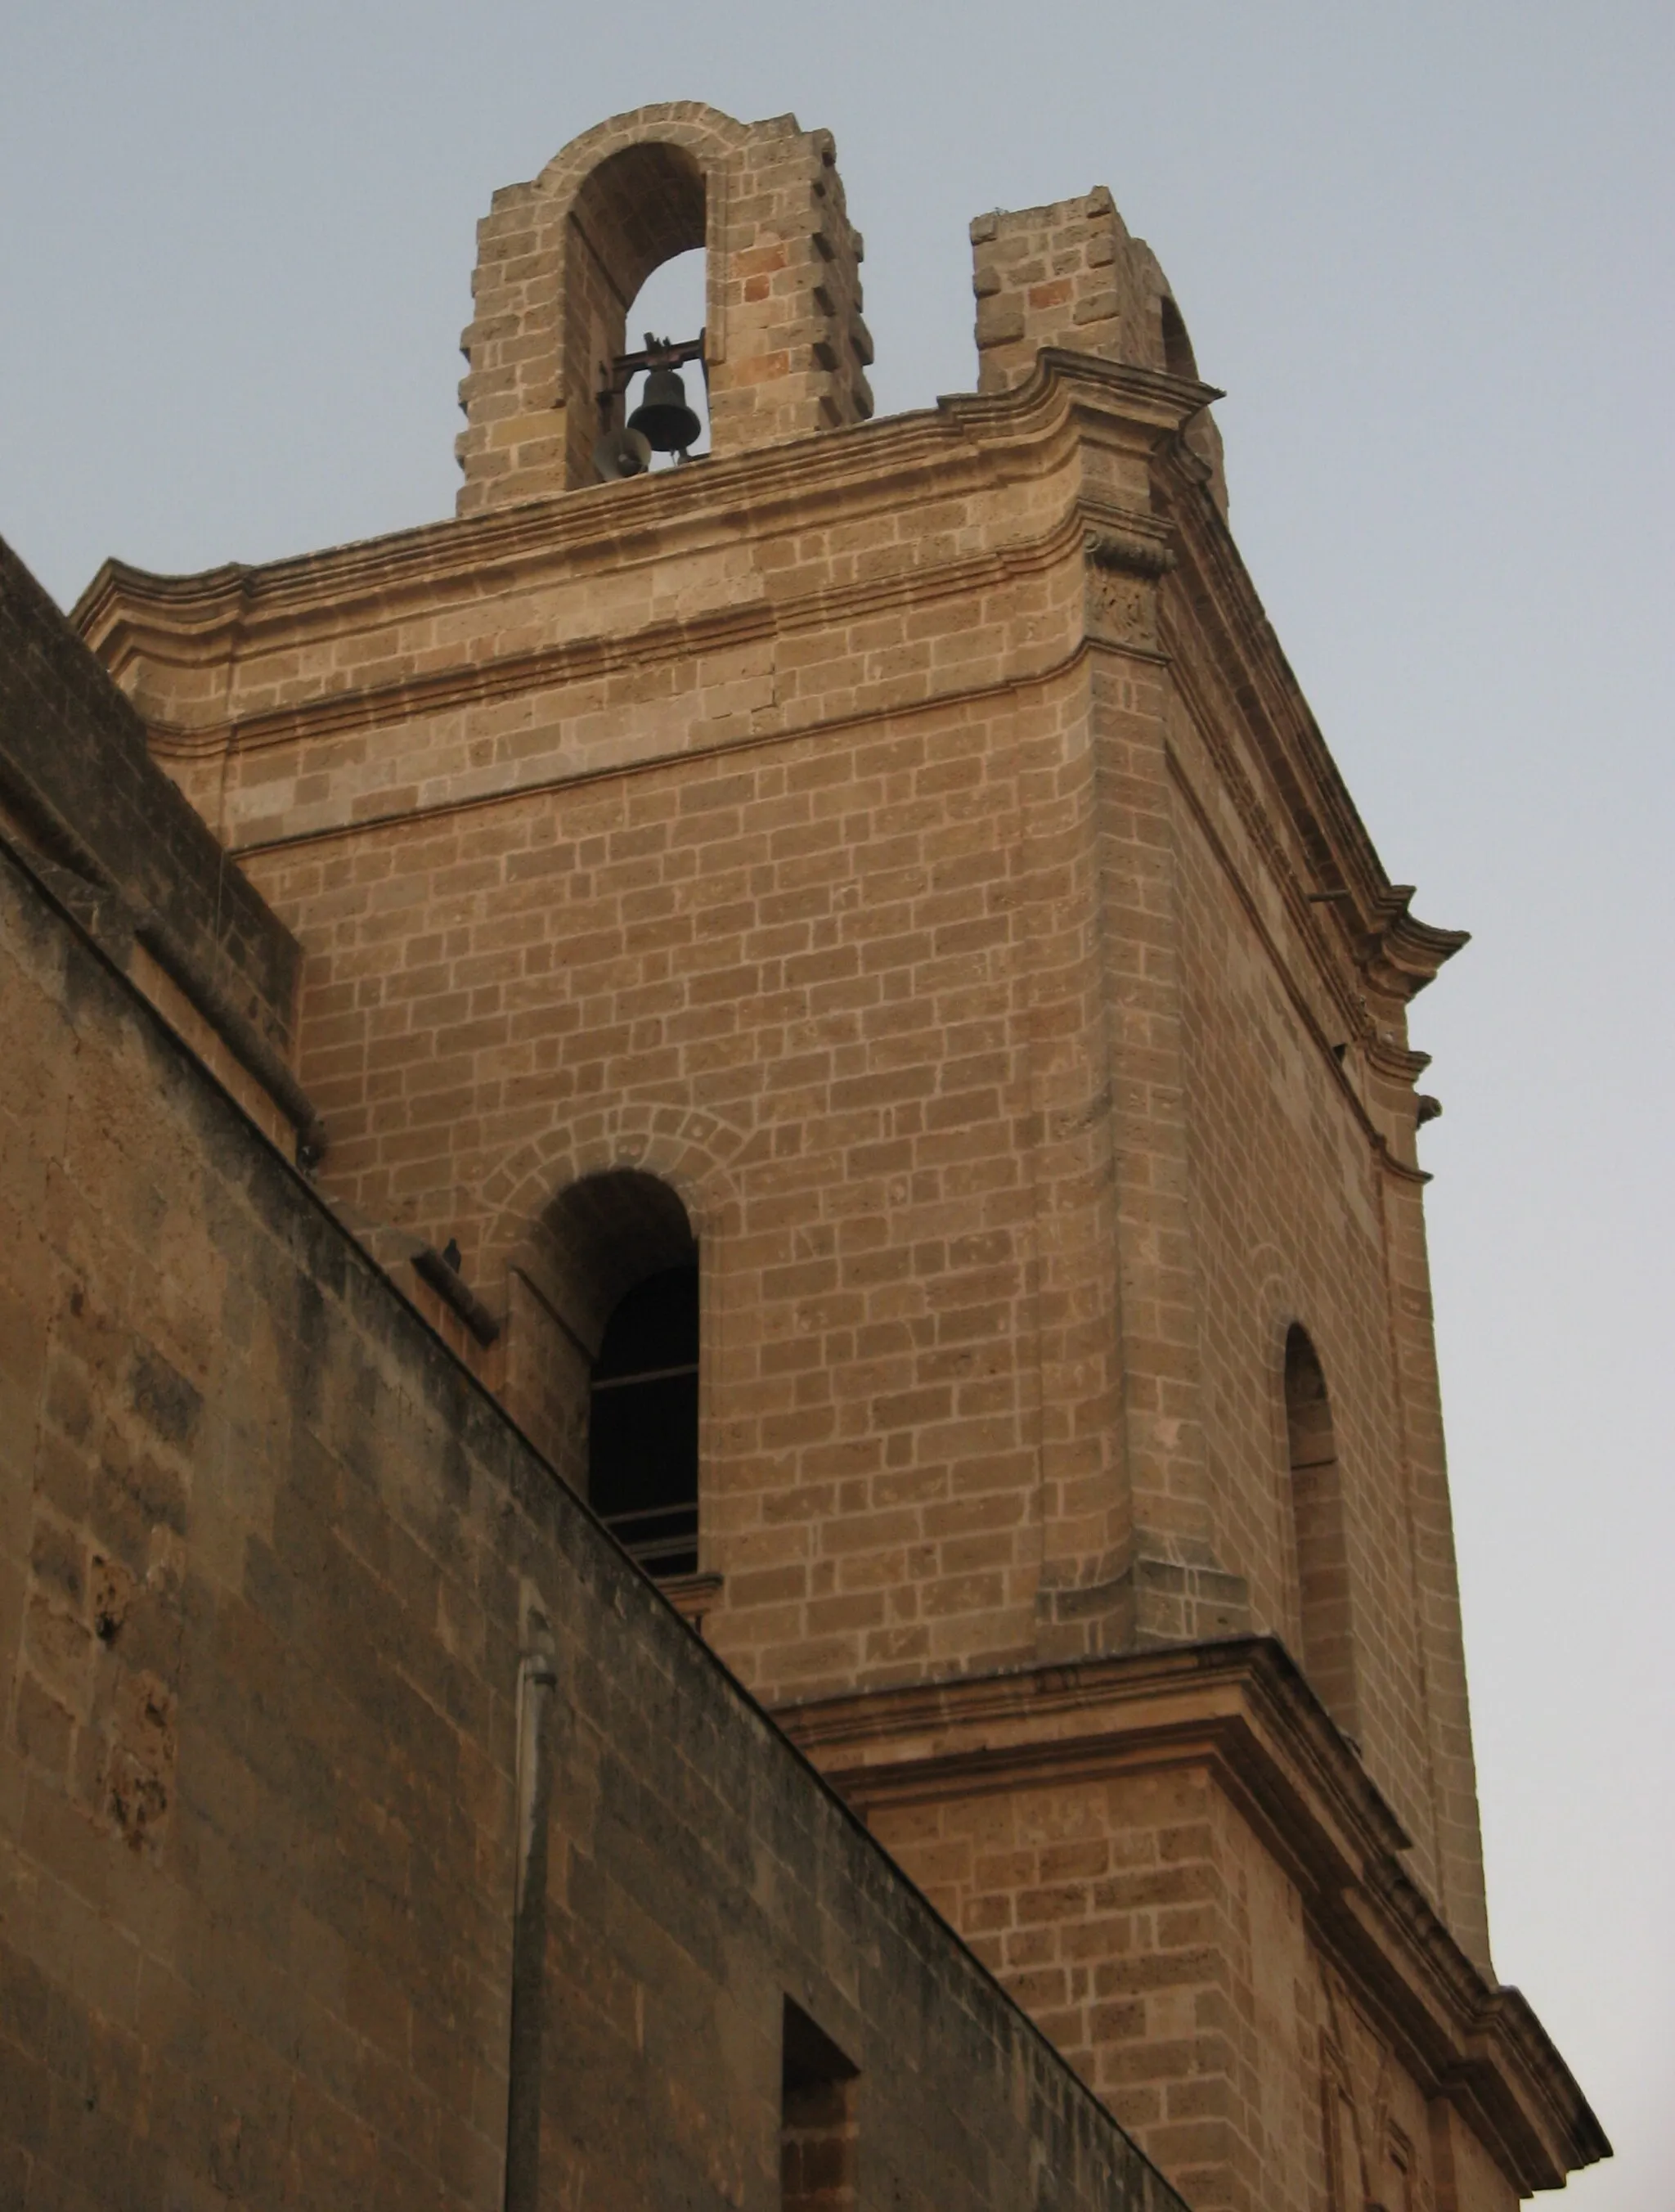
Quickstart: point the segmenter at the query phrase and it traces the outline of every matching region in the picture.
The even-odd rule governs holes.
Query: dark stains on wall
[[[541,2203],[771,2207],[780,2203],[786,2000],[853,2061],[852,2201],[897,2212],[1031,2206],[1162,2212],[1177,2202],[1095,2101],[273,1149],[15,858],[0,855],[0,967],[9,1040],[0,1082],[0,2202],[167,2205],[500,2206],[507,2146],[518,1869],[518,1682],[531,1607],[548,1626],[551,1674],[536,2096]]]

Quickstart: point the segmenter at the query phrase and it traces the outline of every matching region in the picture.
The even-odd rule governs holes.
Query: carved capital
[[[1090,566],[1102,570],[1119,572],[1154,581],[1174,567],[1175,557],[1173,549],[1163,540],[1099,526],[1090,526],[1083,531],[1083,549]]]
[[[1089,635],[1101,643],[1155,651],[1157,642],[1155,582],[1174,563],[1172,549],[1162,540],[1095,525],[1083,530],[1083,547],[1086,566],[1085,621]]]

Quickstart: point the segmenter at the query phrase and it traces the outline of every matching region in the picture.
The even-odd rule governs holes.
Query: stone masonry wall
[[[869,1824],[975,1951],[1040,2022],[1199,2212],[1358,2212],[1362,2204],[1464,2212],[1512,2212],[1517,2194],[1480,2151],[1453,2152],[1464,2133],[1443,2099],[1429,2105],[1316,1946],[1296,1888],[1208,1771],[1186,1765],[1154,1773],[968,1795],[873,1809]]]
[[[556,1462],[576,1468],[581,1370],[556,1328],[548,1212],[576,1176],[632,1165],[668,1180],[693,1218],[703,1280],[701,1565],[723,1577],[705,1632],[755,1691],[769,1700],[1173,1637],[1296,1627],[1287,1585],[1277,1273],[1302,1318],[1330,1297],[1349,1351],[1326,1346],[1366,1506],[1356,1537],[1371,1604],[1408,1605],[1381,1241],[1345,1227],[1344,1172],[1366,1196],[1373,1142],[1327,1050],[1249,1014],[1290,990],[1331,1013],[1319,945],[1247,921],[1280,898],[1272,854],[1225,833],[1237,892],[1211,870],[1179,775],[1193,730],[1156,641],[1176,586],[1143,538],[1152,477],[1120,444],[992,478],[950,435],[912,480],[882,462],[818,458],[756,506],[747,544],[725,463],[555,503],[501,573],[475,536],[468,569],[444,532],[403,541],[413,578],[360,610],[349,555],[274,572],[259,591],[230,702],[253,724],[226,766],[199,744],[177,763],[193,789],[215,781],[243,865],[306,945],[301,1074],[331,1130],[325,1185],[357,1218],[462,1249],[465,1276],[508,1322],[495,1349],[459,1348]],[[1439,1899],[1425,1695],[1394,1628],[1362,1749],[1419,1844],[1421,1876]],[[1138,517],[1099,567],[1064,520],[1096,465],[1101,496]],[[1308,1139],[1271,1102],[1277,1053]],[[1283,864],[1307,884],[1315,863],[1296,841]],[[367,692],[336,696],[358,652]],[[429,703],[464,666],[476,690]],[[1231,803],[1193,765],[1220,819]],[[1244,1245],[1250,1206],[1271,1219]]]
[[[1055,356],[1029,381],[919,417],[279,565],[255,579],[221,730],[197,720],[201,670],[162,699],[179,601],[125,584],[123,673],[157,708],[157,748],[192,792],[214,795],[244,866],[306,946],[300,1071],[331,1132],[322,1183],[349,1218],[461,1250],[464,1279],[506,1324],[492,1348],[448,1340],[570,1479],[580,1481],[586,1381],[555,1224],[566,1191],[595,1171],[632,1167],[671,1186],[696,1233],[701,1276],[700,1602],[707,1639],[760,1697],[791,1701],[1268,1630],[1299,1644],[1280,1352],[1293,1320],[1315,1331],[1338,1421],[1365,1684],[1358,1752],[1412,1838],[1411,1873],[1481,1964],[1487,1957],[1427,1320],[1405,993],[1367,949],[1392,893],[1238,568],[1203,462],[1179,441],[1204,389],[1164,370]]]
[[[1393,1086],[1378,1072],[1406,1048],[1407,1005],[1364,976],[1321,989],[1332,969],[1304,949],[1309,934],[1331,938],[1342,926],[1337,900],[1286,902],[1271,849],[1275,824],[1250,802],[1264,769],[1254,738],[1282,701],[1233,705],[1230,672],[1204,652],[1179,649],[1193,633],[1188,589],[1166,598],[1178,670],[1159,769],[1171,793],[1176,1000],[1198,1324],[1194,1332],[1214,1552],[1248,1576],[1253,1621],[1302,1654],[1296,1522],[1285,1437],[1284,1349],[1291,1324],[1305,1328],[1323,1364],[1343,1490],[1355,1662],[1360,1686],[1356,1747],[1413,1836],[1413,1869],[1480,1968],[1490,1971],[1488,1929],[1452,1548],[1435,1516],[1442,1455],[1428,1284],[1412,1279],[1422,1202],[1411,1058],[1406,1080]],[[1306,830],[1288,831],[1292,883],[1310,881]]]
[[[90,862],[134,910],[155,912],[196,968],[282,1053],[290,1046],[301,951],[224,851],[201,814],[150,758],[144,726],[129,702],[91,658],[58,610],[8,545],[0,540],[0,803],[18,817],[35,848],[75,869]]]
[[[534,1296],[505,1290],[509,1260],[552,1291],[536,1226],[569,1177],[628,1162],[667,1176],[694,1213],[706,1284],[703,1557],[725,1580],[709,1632],[744,1679],[769,1698],[1035,1655],[1043,1562],[1102,1557],[1141,1523],[1152,1556],[1211,1558],[1249,1579],[1248,1609],[1221,1617],[1298,1639],[1288,1548],[1279,1349],[1286,1318],[1316,1319],[1344,1425],[1372,1699],[1363,1748],[1435,1871],[1428,1748],[1403,1577],[1409,1571],[1375,1166],[1334,1068],[1278,1008],[1278,972],[1250,941],[1167,774],[1155,678],[1131,668],[1130,768],[1114,788],[1133,837],[1115,878],[1139,888],[1163,845],[1178,850],[1187,1103],[1152,1126],[1122,1098],[1134,1267],[1121,1319],[1129,1492],[1114,1492],[1095,1358],[1117,1324],[1096,1231],[1043,1200],[1039,1099],[1047,1074],[1071,1124],[1106,1082],[1095,1021],[1101,972],[1085,948],[1094,890],[1077,872],[1101,790],[1089,754],[1063,732],[1078,697],[901,716],[836,745],[810,738],[657,767],[410,828],[397,823],[248,857],[256,881],[311,945],[303,1073],[334,1131],[327,1180],[361,1214],[464,1245],[468,1273],[513,1316],[502,1347],[481,1363],[547,1450],[569,1466],[580,1401],[538,1403],[574,1358]],[[1166,1203],[1180,1205],[1199,1288],[1170,1318],[1138,1273]],[[1117,1064],[1136,1069],[1161,1036],[1150,997],[1112,1019]],[[1195,1428],[1177,1433],[1180,1327],[1205,1360]],[[1138,888],[1104,942],[1141,941],[1156,898]],[[1191,1134],[1181,1182],[1152,1147],[1180,1109]],[[1151,1487],[1143,1437],[1156,1421],[1173,1439]],[[1061,1319],[1042,1268],[1065,1276]],[[542,713],[574,726],[562,696]]]
[[[338,916],[314,972],[306,1079],[336,1109],[331,1180],[361,1210],[460,1237],[472,1276],[498,1288],[511,1254],[537,1283],[550,1281],[533,1228],[574,1175],[634,1164],[673,1182],[695,1219],[705,1282],[704,1554],[728,1579],[720,1649],[763,1692],[1031,1650],[1038,1532],[1032,1489],[1036,1322],[1030,1302],[1029,1087],[1013,975],[1030,966],[1030,914],[1051,885],[1019,876],[1016,740],[1005,708],[924,719],[832,751],[807,740],[737,759],[701,760],[439,824],[423,843],[379,832],[255,862],[268,895],[306,924],[329,908]],[[535,1369],[562,1365],[561,1346],[543,1333]],[[377,991],[371,1023],[355,1000]]]
[[[1253,957],[1235,894],[1188,817],[1182,823],[1183,946],[1194,1164],[1196,1248],[1207,1306],[1221,1321],[1200,1337],[1218,1554],[1242,1560],[1252,1580],[1253,1615],[1303,1652],[1292,1505],[1283,1422],[1284,1340],[1291,1322],[1307,1328],[1327,1376],[1345,1504],[1362,1736],[1389,1795],[1420,1820],[1431,1810],[1429,1753],[1423,1708],[1407,1693],[1422,1668],[1411,1583],[1414,1539],[1387,1311],[1363,1294],[1387,1267],[1382,1171],[1336,1083],[1325,1048],[1308,1035],[1268,964]],[[1436,1832],[1425,1820],[1418,1854],[1428,1887],[1440,1894]]]
[[[1168,2212],[1177,2202],[841,1808],[585,1514],[283,1161],[12,857],[0,854],[0,959],[9,1032],[0,1105],[0,2199],[20,2205],[501,2206],[517,1854],[515,1685],[532,1634],[555,1680],[546,1852],[541,2203],[768,2208],[780,2203],[781,2019],[789,1997],[857,2064],[855,2203],[940,2211],[1043,2203],[1109,2212]]]

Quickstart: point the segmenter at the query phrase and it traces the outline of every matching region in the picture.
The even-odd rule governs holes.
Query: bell
[[[678,372],[671,368],[652,368],[647,374],[643,400],[628,418],[628,428],[642,434],[654,451],[683,454],[701,433],[701,419],[686,402],[683,381]]]

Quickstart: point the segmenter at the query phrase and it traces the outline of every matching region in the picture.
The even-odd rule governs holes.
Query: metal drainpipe
[[[545,1648],[525,1652],[519,1664],[517,1698],[517,1870],[513,1947],[507,2126],[504,2198],[505,2212],[537,2212],[540,2136],[540,2094],[544,2008],[544,1968],[549,1813],[552,1778],[548,1722],[557,1676],[553,1653]]]

